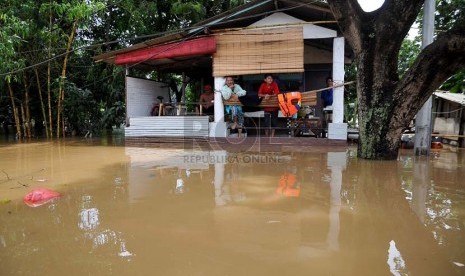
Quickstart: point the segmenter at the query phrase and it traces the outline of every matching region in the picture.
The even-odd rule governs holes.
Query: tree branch
[[[415,21],[423,5],[424,0],[411,0],[407,1],[403,0],[385,0],[383,6],[376,13],[375,29],[378,34],[382,33],[383,36],[394,37],[399,37],[404,38],[408,33],[411,27]]]
[[[465,25],[457,22],[454,28],[449,31],[438,36],[436,40],[425,48],[422,51],[412,66],[405,74],[403,78],[398,85],[395,94],[395,100],[403,105],[402,110],[410,110],[396,120],[411,120],[424,103],[441,84],[460,69],[465,67],[465,34]],[[412,104],[419,101],[420,105]]]
[[[360,25],[361,18],[364,13],[359,4],[357,0],[328,0],[329,6],[342,32],[354,51],[356,55],[361,51],[362,45],[360,31],[361,30]]]

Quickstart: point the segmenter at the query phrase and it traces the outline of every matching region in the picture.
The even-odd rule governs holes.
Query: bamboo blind
[[[281,73],[304,72],[303,62],[304,58],[303,27],[282,27],[280,28],[231,31],[216,34],[217,46],[217,50],[213,57],[213,74],[215,77],[233,75],[257,74],[270,73]]]

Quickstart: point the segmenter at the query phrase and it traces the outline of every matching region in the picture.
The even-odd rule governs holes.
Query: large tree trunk
[[[374,59],[367,54],[367,57],[361,58],[358,63],[358,71],[357,82],[359,131],[360,137],[358,147],[358,156],[363,158],[372,159],[396,159],[400,142],[400,132],[401,128],[394,129],[389,126],[392,119],[393,101],[393,89],[392,85],[382,83],[379,76],[380,68],[375,64],[367,64],[366,59]]]
[[[424,0],[386,0],[380,9],[368,13],[363,11],[356,0],[328,0],[331,9],[346,39],[354,51],[357,68],[357,95],[358,99],[360,136],[358,148],[358,156],[367,159],[396,159],[398,154],[402,132],[407,126],[424,103],[445,80],[460,68],[465,67],[465,25],[462,20],[457,20],[454,27],[448,31],[440,34],[435,42],[426,47],[417,58],[413,65],[400,80],[397,72],[398,66],[398,56],[402,42],[421,9]]]

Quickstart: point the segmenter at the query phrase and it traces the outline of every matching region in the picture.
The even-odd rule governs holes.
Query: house
[[[224,77],[229,75],[240,76],[240,84],[250,93],[256,93],[265,73],[272,73],[280,80],[283,90],[290,91],[302,90],[306,91],[325,88],[325,78],[331,75],[336,85],[344,83],[344,63],[350,63],[351,50],[347,47],[330,10],[326,4],[308,0],[261,0],[248,3],[198,23],[187,29],[148,40],[130,47],[96,56],[95,60],[126,66],[126,104],[128,125],[125,130],[126,137],[169,137],[173,136],[194,137],[227,137],[227,128],[224,119],[224,108],[221,96],[216,92],[214,103],[215,108],[214,121],[209,123],[207,116],[150,116],[150,111],[154,102],[161,96],[166,101],[170,96],[167,83],[131,77],[131,69],[136,68],[161,73],[175,73],[181,75],[184,83],[193,79],[213,84],[215,91],[219,91],[224,83]],[[334,91],[332,122],[328,127],[328,139],[347,140],[347,124],[343,122],[344,87],[336,87]],[[320,99],[316,105],[316,115],[323,117]],[[179,108],[175,113],[182,114]]]
[[[465,114],[464,110],[465,106],[465,94],[461,93],[452,93],[445,91],[437,91],[433,93],[433,135],[444,139],[452,145],[457,145],[461,147],[465,146],[464,140],[465,118]]]

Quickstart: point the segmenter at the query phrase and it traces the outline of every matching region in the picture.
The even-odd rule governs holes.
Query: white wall
[[[150,112],[154,103],[158,102],[157,96],[163,96],[165,101],[169,101],[169,89],[165,83],[158,82],[151,80],[130,77],[126,76],[126,102],[127,116],[128,118],[133,117],[150,116]]]
[[[337,31],[315,25],[309,23],[305,24],[305,21],[296,18],[281,12],[276,12],[267,17],[260,20],[250,25],[251,26],[264,26],[275,25],[298,24],[302,24],[303,30],[304,39],[332,38],[337,36]]]
[[[452,118],[436,117],[434,120],[434,125],[433,132],[437,132],[441,134],[458,135],[460,126],[458,118]]]

